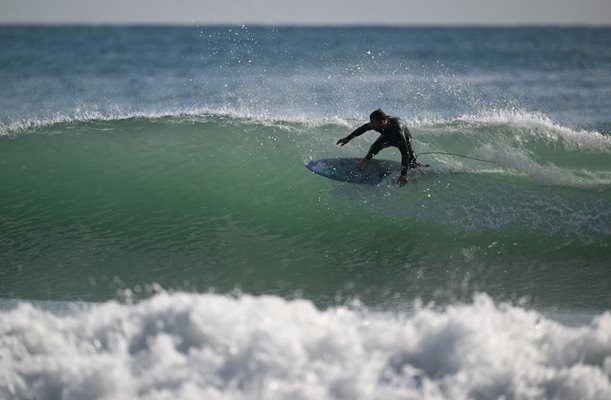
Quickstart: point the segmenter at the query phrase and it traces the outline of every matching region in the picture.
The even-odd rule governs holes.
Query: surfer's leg
[[[418,166],[417,160],[411,145],[411,136],[407,138],[407,147],[408,151],[409,161],[410,168],[414,168]]]
[[[369,160],[374,156],[381,150],[389,146],[388,142],[384,136],[380,136],[371,146],[368,152],[364,158],[364,159]]]
[[[371,159],[381,150],[386,147],[390,145],[384,136],[380,136],[371,146],[368,152],[363,159],[358,162],[357,166],[359,170],[364,170],[368,164]]]

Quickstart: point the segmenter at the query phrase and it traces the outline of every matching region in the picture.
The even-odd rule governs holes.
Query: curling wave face
[[[390,180],[375,188],[333,183],[309,173],[303,166],[303,160],[339,156],[353,157],[364,154],[375,136],[372,132],[340,148],[333,143],[361,121],[333,119],[278,119],[221,111],[184,110],[170,115],[78,115],[52,120],[21,121],[3,129],[11,133],[0,138],[3,164],[0,176],[3,183],[1,244],[4,264],[13,266],[0,284],[2,294],[17,297],[48,295],[97,300],[114,296],[114,276],[127,286],[157,280],[167,287],[214,288],[227,291],[240,284],[249,292],[291,293],[298,289],[325,303],[334,298],[338,286],[353,294],[365,288],[375,297],[398,293],[408,297],[429,284],[432,288],[452,276],[460,276],[459,283],[432,296],[467,298],[473,290],[494,289],[501,298],[516,294],[536,297],[549,288],[567,289],[575,274],[600,306],[608,299],[604,283],[611,219],[608,165],[611,159],[611,141],[608,135],[594,131],[576,131],[536,114],[493,112],[447,120],[410,121],[416,152],[441,151],[459,153],[493,161],[489,163],[445,155],[422,155],[420,160],[432,164],[432,168],[411,173],[409,186],[401,190]],[[573,305],[582,303],[586,293],[578,291],[563,298]],[[378,156],[399,160],[399,154],[389,148]],[[388,275],[378,274],[382,265],[391,268]],[[525,271],[537,271],[536,282]],[[558,300],[551,290],[546,301]],[[37,279],[41,270],[48,279]],[[526,287],[536,285],[535,295]],[[577,271],[585,262],[589,269]],[[329,280],[319,278],[325,270]]]

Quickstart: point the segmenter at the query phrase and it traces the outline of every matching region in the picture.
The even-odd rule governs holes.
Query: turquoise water
[[[0,398],[500,398],[607,398],[611,392],[610,286],[611,168],[611,30],[604,28],[254,28],[244,27],[0,27],[0,355]],[[310,159],[363,156],[378,135],[371,131],[341,148],[334,143],[362,124],[377,106],[403,119],[411,129],[418,160],[432,167],[409,173],[409,184],[400,189],[391,178],[376,186],[346,184],[324,179],[303,167]],[[399,151],[387,148],[377,157],[399,161]]]
[[[400,190],[391,179],[376,187],[343,184],[322,179],[304,168],[304,160],[326,156],[353,156],[365,153],[370,142],[366,139],[344,148],[334,147],[334,140],[349,130],[350,122],[272,122],[214,115],[151,117],[54,123],[2,139],[3,225],[3,252],[6,263],[1,291],[10,297],[99,301],[114,297],[117,289],[156,283],[171,289],[232,291],[236,286],[247,292],[292,296],[297,292],[325,305],[338,295],[355,296],[375,305],[395,298],[466,299],[479,290],[501,299],[526,296],[541,304],[604,308],[608,303],[609,225],[611,140],[596,132],[574,132],[531,116],[517,116],[509,123],[459,120],[414,126],[415,146],[423,152],[434,149],[465,153],[497,162],[487,163],[444,155],[421,155],[433,167],[411,173],[410,185]],[[398,159],[398,152],[387,151],[386,155]]]

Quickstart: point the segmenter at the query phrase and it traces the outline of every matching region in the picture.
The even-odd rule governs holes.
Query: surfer
[[[343,146],[356,137],[370,130],[374,130],[382,134],[371,146],[365,157],[358,162],[358,168],[362,170],[366,167],[370,160],[381,150],[390,146],[398,148],[401,153],[401,173],[398,182],[401,187],[407,183],[407,168],[414,168],[418,166],[414,153],[411,146],[411,135],[408,129],[405,125],[399,118],[387,116],[381,109],[377,109],[370,114],[370,122],[361,126],[345,137],[338,140],[336,144]]]

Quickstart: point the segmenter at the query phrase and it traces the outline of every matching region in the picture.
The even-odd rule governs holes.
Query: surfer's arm
[[[411,163],[411,147],[408,139],[405,135],[401,135],[401,141],[399,147],[398,145],[401,155],[401,177],[405,177],[407,173],[407,169],[408,169]]]
[[[399,186],[401,187],[407,184],[408,179],[407,178],[407,170],[411,163],[411,159],[409,149],[409,141],[406,137],[402,135],[403,137],[403,142],[399,147],[401,154],[401,172],[398,181]]]
[[[399,149],[400,149],[402,157],[402,167],[401,169],[403,175],[404,172],[406,173],[408,167],[412,168],[417,165],[416,160],[411,144],[411,134],[408,128],[404,124],[402,127],[402,132]]]
[[[409,165],[409,157],[405,151],[401,151],[401,176],[406,176],[408,167]]]
[[[366,123],[353,131],[351,134],[347,136],[348,140],[352,140],[354,138],[359,136],[368,131],[372,129],[370,123]]]
[[[341,144],[342,146],[346,144],[351,140],[356,137],[361,135],[371,129],[370,123],[366,123],[355,130],[347,136],[338,140],[339,141],[335,144]]]

